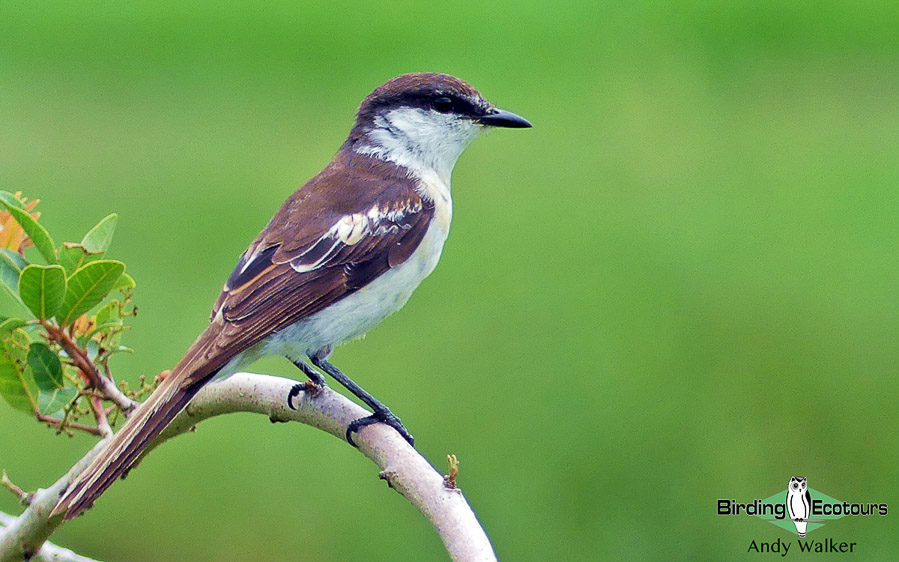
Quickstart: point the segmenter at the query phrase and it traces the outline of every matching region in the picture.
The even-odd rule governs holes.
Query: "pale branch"
[[[39,551],[29,559],[32,562],[98,562],[96,560],[82,556],[68,549],[60,547],[49,542],[45,542]],[[0,532],[5,527],[15,522],[17,518],[0,511]]]
[[[7,524],[0,534],[0,562],[11,562],[31,558],[41,551],[43,546],[52,534],[63,522],[63,517],[48,518],[50,513],[66,488],[77,474],[81,472],[98,453],[107,440],[103,440],[98,443],[63,476],[47,489],[39,489],[33,493],[30,503],[23,513]]]
[[[414,505],[434,526],[452,560],[496,560],[492,545],[468,503],[458,488],[448,488],[442,475],[392,428],[382,424],[372,424],[362,429],[355,439],[360,451],[382,469],[379,476]],[[302,392],[295,403],[297,410],[288,408],[286,397],[296,380],[250,373],[239,373],[203,388],[188,406],[156,440],[147,452],[170,438],[189,431],[199,422],[218,415],[236,412],[250,412],[262,414],[277,422],[298,421],[325,431],[343,440],[347,425],[353,420],[369,413],[336,391],[324,388],[317,392]],[[32,502],[22,515],[0,532],[0,562],[21,560],[27,552],[35,552],[63,522],[62,517],[47,518],[63,490],[97,453],[105,441],[99,443],[61,478],[48,489],[35,492]]]
[[[101,375],[98,379],[103,396],[113,402],[127,417],[139,403],[129,398],[115,385],[113,381]]]

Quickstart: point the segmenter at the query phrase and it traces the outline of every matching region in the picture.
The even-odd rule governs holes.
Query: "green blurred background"
[[[460,160],[454,174],[455,219],[441,264],[405,308],[362,340],[336,350],[334,362],[397,412],[415,435],[419,450],[442,470],[447,452],[462,459],[460,483],[504,560],[732,558],[745,555],[750,541],[796,538],[756,519],[715,515],[717,497],[749,501],[783,490],[792,474],[808,476],[811,487],[843,500],[899,503],[897,385],[899,358],[899,33],[897,2],[516,2],[121,3],[85,2],[0,4],[0,188],[40,198],[44,222],[59,239],[74,241],[110,211],[121,215],[110,256],[124,260],[138,283],[139,315],[125,341],[138,351],[115,361],[116,375],[132,381],[171,367],[203,328],[219,289],[240,254],[288,194],[327,163],[345,137],[358,104],[375,86],[402,72],[441,70],[467,79],[494,103],[532,119],[534,130],[496,132],[475,143]],[[112,560],[441,560],[440,540],[415,510],[377,478],[376,468],[351,448],[318,430],[247,414],[216,419],[157,450],[128,479],[113,486],[92,511],[62,528],[52,539],[85,555]],[[0,404],[0,464],[17,484],[29,489],[49,485],[92,444],[88,437],[64,438]],[[864,559],[895,558],[899,545],[894,512],[885,518],[846,518],[809,536],[856,541]],[[272,359],[253,370],[297,377],[292,365]],[[18,512],[13,495],[0,493],[0,511]]]

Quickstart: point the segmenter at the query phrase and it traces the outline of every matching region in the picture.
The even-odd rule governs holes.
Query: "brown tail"
[[[81,474],[76,477],[52,512],[51,517],[64,513],[67,521],[93,505],[96,499],[122,475],[126,472],[155,437],[159,435],[202,387],[215,375],[216,371],[207,374],[191,373],[187,377],[180,364],[154,393],[130,416],[124,425]]]

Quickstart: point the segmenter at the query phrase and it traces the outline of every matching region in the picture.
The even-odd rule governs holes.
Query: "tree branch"
[[[34,562],[97,562],[96,560],[79,555],[70,550],[55,545],[49,542],[45,542],[41,549],[30,560]],[[0,530],[9,525],[15,522],[17,518],[0,511]]]
[[[411,502],[431,523],[441,538],[452,560],[496,560],[490,541],[460,490],[446,486],[442,475],[437,471],[393,429],[381,424],[373,424],[363,428],[355,439],[362,453],[381,468],[380,477]],[[274,422],[296,421],[319,428],[343,440],[347,425],[353,420],[369,413],[342,395],[327,388],[315,393],[306,392],[300,393],[296,411],[288,408],[286,398],[296,380],[249,373],[239,373],[203,388],[191,402],[144,454],[171,438],[188,431],[199,422],[218,415],[236,412],[252,412],[266,415]],[[72,480],[102,448],[105,440],[99,443],[62,477],[48,489],[35,492],[31,505],[4,530],[0,530],[0,562],[19,560],[38,551],[41,546],[63,522],[62,517],[48,518],[59,497]]]

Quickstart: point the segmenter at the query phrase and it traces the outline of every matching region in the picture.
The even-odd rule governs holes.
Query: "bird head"
[[[513,113],[499,109],[482,97],[480,93],[467,83],[450,75],[435,73],[413,73],[397,77],[375,89],[360,105],[354,126],[345,146],[364,154],[372,155],[412,169],[431,169],[448,178],[456,161],[468,144],[488,129],[497,127],[514,128],[526,128],[532,126],[527,120]]]

